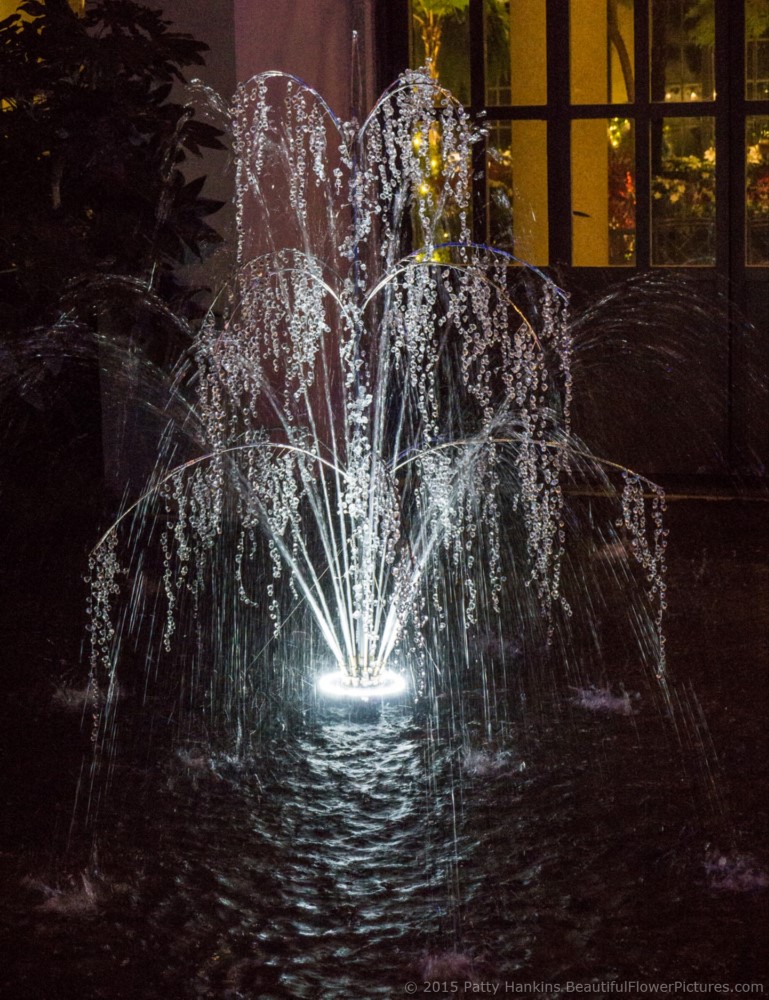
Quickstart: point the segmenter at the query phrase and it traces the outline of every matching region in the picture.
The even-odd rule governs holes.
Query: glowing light
[[[353,685],[341,671],[337,671],[319,676],[317,683],[317,691],[328,698],[366,700],[396,697],[406,692],[408,685],[406,677],[389,670],[382,670],[374,683]]]

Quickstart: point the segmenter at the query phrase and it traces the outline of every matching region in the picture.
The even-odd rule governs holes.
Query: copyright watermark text
[[[412,996],[419,995],[443,996],[452,994],[498,996],[523,995],[542,996],[546,995],[609,994],[636,996],[705,994],[725,996],[749,995],[760,996],[766,992],[762,983],[742,983],[730,984],[684,980],[664,982],[632,981],[577,982],[569,981],[558,983],[541,981],[491,980],[426,980],[421,982],[412,981],[405,984],[405,993]]]

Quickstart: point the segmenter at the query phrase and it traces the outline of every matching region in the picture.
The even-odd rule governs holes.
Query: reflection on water
[[[387,710],[369,721],[351,721],[340,711],[327,712],[296,738],[277,741],[249,760],[173,756],[147,774],[133,776],[133,789],[112,811],[97,870],[82,879],[95,906],[77,908],[85,889],[73,883],[68,908],[66,884],[54,893],[28,881],[16,895],[13,917],[28,934],[13,980],[26,996],[149,997],[397,997],[408,979],[457,968],[480,980],[549,978],[553,981],[649,980],[677,976],[727,981],[766,974],[761,943],[768,902],[762,891],[715,892],[708,880],[708,837],[725,834],[700,825],[701,791],[696,762],[681,761],[662,720],[597,714],[574,707],[552,714],[552,726],[510,726],[492,750],[472,748],[415,724],[406,709]]]
[[[669,646],[676,677],[677,728],[637,684],[630,657],[621,647],[606,650],[613,675],[584,663],[579,677],[557,676],[526,704],[510,693],[506,721],[490,733],[441,705],[416,714],[408,704],[369,709],[318,706],[247,758],[212,751],[205,742],[181,746],[159,735],[166,720],[153,719],[153,754],[117,758],[112,795],[102,807],[102,831],[95,855],[79,829],[64,860],[50,848],[53,831],[62,841],[88,733],[80,734],[78,713],[53,688],[48,709],[11,699],[4,723],[18,754],[8,758],[0,878],[9,891],[0,915],[0,942],[14,958],[0,970],[0,996],[15,1000],[72,998],[357,998],[405,996],[405,983],[424,977],[492,982],[767,981],[767,888],[767,690],[769,578],[764,520],[739,524],[740,540],[694,537],[690,511],[673,505]],[[724,512],[715,505],[697,511],[703,533],[719,524]]]

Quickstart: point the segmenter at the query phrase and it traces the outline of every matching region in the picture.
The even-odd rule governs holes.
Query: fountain
[[[44,792],[22,818],[37,831],[61,814],[49,806],[76,788],[91,826],[73,823],[65,870],[51,871],[49,846],[0,853],[22,957],[1,983],[19,996],[48,996],[51,985],[77,996],[326,997],[395,996],[407,990],[510,993],[552,982],[564,990],[634,992],[637,983],[757,980],[764,974],[765,800],[754,770],[766,737],[763,704],[743,696],[762,639],[741,588],[744,567],[725,542],[708,553],[673,551],[670,582],[688,610],[669,619],[679,681],[667,679],[663,619],[667,605],[665,495],[654,483],[593,453],[570,427],[579,366],[567,296],[546,274],[470,238],[472,123],[429,75],[412,71],[391,86],[363,123],[340,123],[316,93],[284,73],[266,73],[239,89],[227,116],[236,149],[238,265],[169,386],[136,356],[117,373],[152,379],[148,406],[163,429],[158,466],[91,551],[89,686],[58,685],[47,716],[11,706],[6,724],[21,749],[16,773]],[[706,715],[740,780],[734,823],[745,831],[740,844],[723,801]],[[720,617],[730,623],[729,675],[699,656],[686,617],[717,647]],[[701,610],[696,573],[718,579],[729,608]],[[682,677],[684,669],[708,690],[705,709]],[[79,756],[92,749],[90,781]]]
[[[440,689],[449,653],[456,671],[468,636],[517,617],[538,621],[548,643],[573,614],[563,578],[570,516],[566,493],[574,485],[597,481],[604,489],[617,471],[624,479],[615,517],[645,576],[648,659],[664,689],[664,495],[654,484],[594,455],[570,434],[571,377],[567,295],[548,277],[508,253],[471,241],[471,149],[478,136],[462,107],[426,73],[411,71],[386,91],[362,124],[339,121],[317,93],[285,73],[266,72],[239,88],[228,115],[237,162],[237,272],[200,331],[194,359],[194,397],[185,412],[186,453],[171,426],[153,481],[100,540],[91,559],[91,684],[94,702],[116,689],[124,625],[147,617],[146,548],[137,537],[158,527],[164,601],[161,645],[169,652],[184,614],[203,629],[205,594],[256,613],[277,638],[301,619],[323,647],[312,670],[327,662],[334,670],[318,687],[325,695],[379,697],[401,693],[408,682],[417,694]],[[214,669],[224,715],[245,724],[236,691],[254,690],[255,648],[235,668]],[[127,607],[117,611],[120,574],[129,578]],[[121,533],[129,536],[134,565],[121,564]],[[238,629],[235,617],[217,628]]]

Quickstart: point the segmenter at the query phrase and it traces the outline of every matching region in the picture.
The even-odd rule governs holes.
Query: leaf
[[[171,92],[172,88],[171,84],[166,83],[152,90],[149,96],[152,100],[158,104],[164,103],[167,99]]]
[[[196,146],[201,146],[205,148],[222,150],[227,148],[221,141],[219,137],[225,134],[223,131],[210,124],[192,119],[185,125],[185,137],[184,142],[185,146],[189,146],[188,139],[192,140]]]
[[[38,0],[24,0],[19,6],[20,10],[34,18],[40,17],[46,13],[45,5]]]
[[[468,8],[469,4],[469,0],[415,0],[413,6],[416,13],[420,12],[443,18],[452,16],[458,13],[464,13]]]
[[[12,13],[12,14],[0,20],[0,34],[7,31],[12,26],[17,26],[21,20],[21,19],[17,13]]]
[[[163,178],[190,154],[224,147],[219,129],[193,118],[179,125],[185,107],[172,101],[172,81],[183,78],[185,66],[201,64],[209,46],[174,28],[159,12],[132,0],[89,0],[83,18],[76,17],[65,0],[23,0],[17,13],[0,21],[0,94],[10,110],[0,116],[0,184],[3,190],[3,226],[0,263],[8,257],[21,306],[18,323],[41,321],[53,310],[64,287],[84,272],[113,272],[143,278],[154,261],[171,273],[193,253],[202,257],[220,237],[203,219],[220,209],[220,203],[203,196],[204,177],[186,183],[180,172],[169,187]],[[51,206],[52,174],[55,170],[61,206],[55,213]],[[184,280],[167,284],[177,298]]]
[[[201,216],[206,216],[214,214],[222,209],[228,202],[216,199],[199,198],[197,201],[197,210]]]
[[[194,179],[185,185],[180,192],[180,196],[186,200],[191,201],[195,199],[200,193],[205,182],[205,176],[201,176]]]

